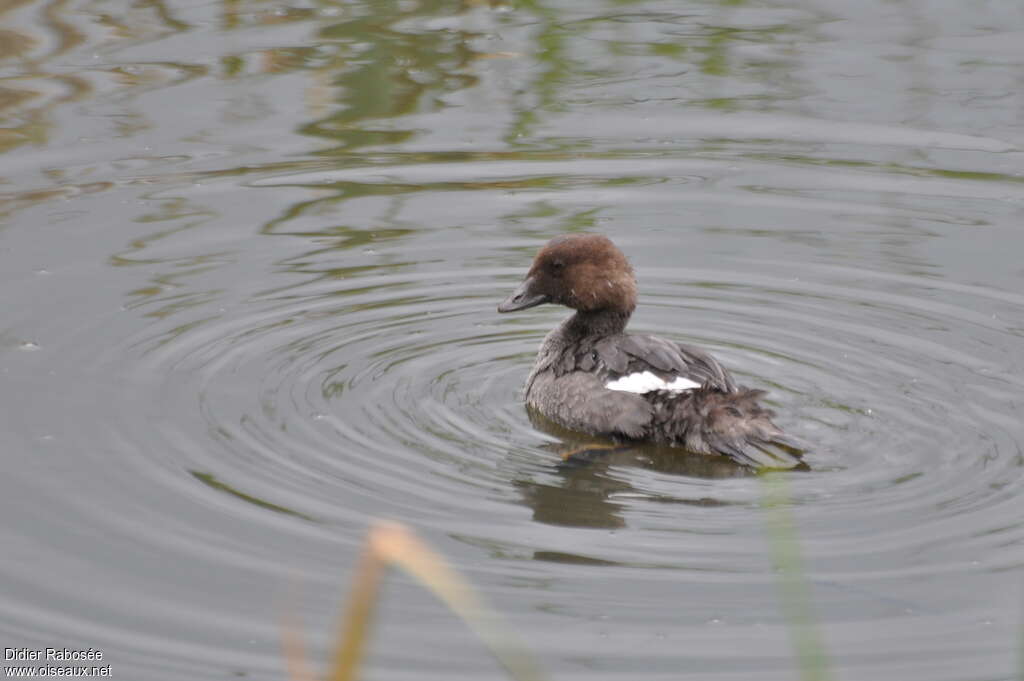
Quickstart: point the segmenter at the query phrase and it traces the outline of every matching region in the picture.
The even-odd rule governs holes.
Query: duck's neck
[[[565,332],[576,337],[594,336],[605,337],[623,332],[632,314],[632,310],[603,309],[594,311],[578,311],[564,322]]]

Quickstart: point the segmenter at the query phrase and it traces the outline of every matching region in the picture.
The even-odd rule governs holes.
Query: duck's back
[[[742,462],[758,466],[787,467],[799,462],[785,450],[797,445],[770,421],[773,412],[758,405],[757,398],[764,393],[737,386],[728,371],[703,350],[654,336],[620,333],[599,337],[574,336],[564,323],[546,337],[527,383],[526,402],[546,416],[568,428],[584,432],[682,446],[694,452],[729,456]]]

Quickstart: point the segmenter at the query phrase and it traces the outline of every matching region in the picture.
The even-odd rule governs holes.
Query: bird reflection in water
[[[567,430],[528,407],[529,418],[535,428],[555,437],[559,440],[542,446],[559,455],[559,462],[551,468],[557,477],[555,482],[520,481],[516,483],[525,503],[533,510],[533,520],[546,524],[587,528],[618,528],[626,526],[623,511],[629,497],[650,501],[709,507],[730,505],[731,502],[705,497],[686,498],[657,494],[635,488],[623,470],[630,468],[640,468],[664,474],[709,479],[755,477],[756,472],[725,457],[693,454],[677,448],[636,443],[618,443],[612,440]]]

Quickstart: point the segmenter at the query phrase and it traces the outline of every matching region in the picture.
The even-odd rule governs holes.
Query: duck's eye
[[[560,274],[564,268],[565,264],[562,260],[555,260],[551,262],[550,267],[553,272],[557,274]]]

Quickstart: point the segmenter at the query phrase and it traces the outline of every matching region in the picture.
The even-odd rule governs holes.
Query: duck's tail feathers
[[[689,449],[703,453],[728,456],[739,463],[756,468],[789,469],[803,465],[800,457],[807,448],[798,439],[788,435],[771,421],[772,411],[757,404],[764,391],[741,388],[734,392],[725,392],[707,386],[689,392],[688,397],[675,402],[670,422],[687,424],[682,432],[676,434],[676,440]]]
[[[716,452],[728,456],[739,463],[758,469],[790,469],[800,467],[804,465],[798,453],[786,445],[773,441],[760,442],[748,440],[740,443],[721,443]]]

